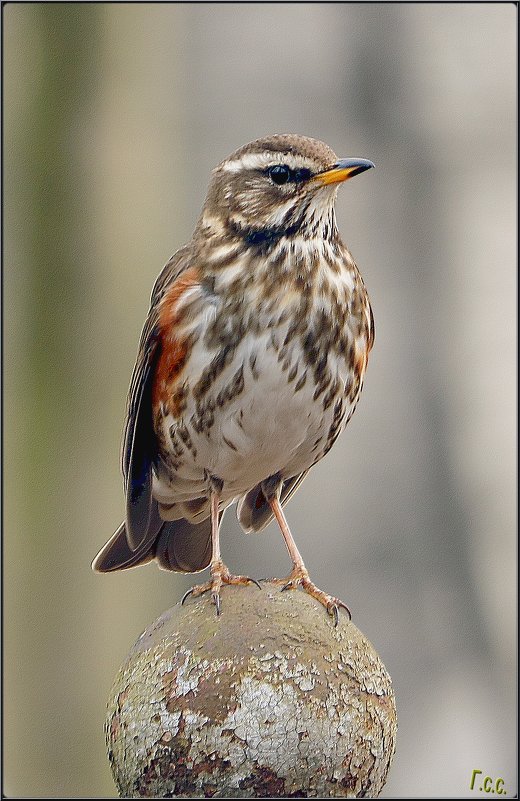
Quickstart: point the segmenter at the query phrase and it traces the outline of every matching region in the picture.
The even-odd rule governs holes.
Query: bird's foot
[[[310,580],[308,572],[304,566],[295,565],[288,577],[284,579],[269,579],[275,583],[281,585],[281,591],[284,591],[300,587],[307,593],[313,597],[323,605],[334,620],[334,626],[338,626],[339,614],[339,609],[342,608],[346,611],[350,620],[352,616],[349,608],[343,601],[322,591]]]
[[[182,598],[181,606],[189,596],[197,597],[207,592],[211,592],[212,601],[215,605],[217,615],[220,615],[221,608],[220,603],[220,592],[223,585],[246,585],[250,583],[254,583],[261,589],[260,585],[256,580],[246,576],[231,574],[225,564],[220,560],[210,565],[211,579],[203,584],[196,585],[187,591]]]

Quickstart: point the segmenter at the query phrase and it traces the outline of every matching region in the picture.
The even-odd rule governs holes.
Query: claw
[[[339,621],[339,609],[341,606],[347,613],[350,621],[352,617],[349,607],[343,601],[327,594],[321,590],[311,581],[305,568],[296,564],[290,575],[285,579],[271,579],[271,581],[281,585],[281,592],[300,587],[307,593],[320,602],[326,609],[328,613],[333,619],[333,625],[337,628]]]
[[[320,597],[314,596],[315,597],[326,606],[327,612],[333,617],[333,621],[334,627],[337,627],[339,622],[339,607],[343,608],[347,613],[349,621],[353,620],[352,619],[352,615],[350,610],[348,606],[343,602],[339,599],[334,597],[330,599],[329,603],[325,603]],[[313,594],[312,592],[309,594]]]
[[[191,588],[187,590],[183,596],[181,601],[181,605],[184,605],[185,600],[193,593],[193,589],[195,588]]]
[[[339,607],[343,608],[347,613],[350,622],[352,619],[352,614],[350,608],[343,602],[339,599],[335,598],[334,601],[335,599],[336,611],[338,607]]]
[[[209,581],[191,588],[185,593],[181,601],[182,606],[190,595],[194,597],[200,596],[207,592],[211,592],[211,599],[216,608],[216,613],[218,617],[221,613],[220,593],[222,585],[243,584],[253,583],[260,589],[262,589],[261,585],[256,580],[246,576],[237,576],[230,574],[226,566],[221,562],[216,562],[211,569],[211,577]]]

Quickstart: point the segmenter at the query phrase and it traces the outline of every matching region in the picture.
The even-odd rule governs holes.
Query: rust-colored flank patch
[[[168,409],[171,405],[171,400],[174,394],[174,386],[185,365],[188,352],[188,339],[176,336],[176,328],[180,322],[181,314],[179,307],[179,302],[187,291],[200,283],[200,277],[198,269],[194,267],[187,270],[175,281],[162,299],[159,320],[159,342],[160,354],[157,362],[153,387],[152,398],[154,414],[162,403]],[[170,408],[171,413],[175,414],[175,408]]]

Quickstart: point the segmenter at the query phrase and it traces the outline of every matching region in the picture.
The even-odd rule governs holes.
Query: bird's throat
[[[289,238],[299,232],[301,228],[301,222],[299,221],[289,226],[271,227],[256,228],[254,227],[241,228],[236,223],[232,223],[232,228],[235,235],[241,238],[246,247],[252,247],[262,251],[266,251],[275,245],[284,237]]]

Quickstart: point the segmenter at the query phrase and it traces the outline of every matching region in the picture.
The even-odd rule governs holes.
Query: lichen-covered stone
[[[196,598],[167,611],[141,635],[118,674],[109,701],[106,729],[109,757],[119,794],[126,797],[234,798],[263,797],[377,797],[384,784],[395,747],[396,723],[395,701],[390,678],[373,647],[346,615],[341,615],[337,629],[321,605],[300,590],[281,593],[279,586],[265,582],[261,590],[254,586],[226,586],[222,593],[222,613],[218,618],[209,597]]]

